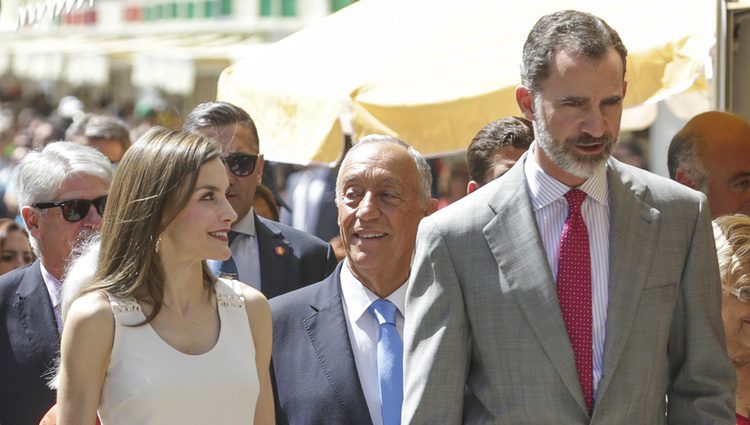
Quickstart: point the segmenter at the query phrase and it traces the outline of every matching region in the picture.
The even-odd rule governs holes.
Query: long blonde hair
[[[142,324],[150,322],[158,313],[163,305],[165,272],[158,258],[157,248],[160,235],[185,206],[196,185],[200,167],[206,162],[220,157],[220,150],[216,143],[201,135],[158,127],[148,131],[127,151],[119,165],[108,199],[101,231],[101,247],[93,282],[84,292],[104,291],[114,296],[123,298],[132,297],[152,304],[154,308]],[[202,274],[204,285],[210,289],[217,281],[203,260]]]

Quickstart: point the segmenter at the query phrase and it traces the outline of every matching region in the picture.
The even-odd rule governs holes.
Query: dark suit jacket
[[[4,425],[36,425],[55,401],[55,392],[46,386],[46,375],[53,365],[59,351],[59,337],[50,298],[42,277],[39,260],[30,265],[0,276],[0,422]]]
[[[372,425],[370,415],[359,379],[345,321],[340,286],[340,264],[331,275],[323,281],[271,300],[274,330],[272,364],[277,425],[303,425]]]
[[[328,276],[336,266],[337,262],[333,250],[329,244],[316,237],[303,232],[286,225],[256,215],[255,220],[256,234],[258,241],[261,272],[261,291],[269,299],[322,280]]]

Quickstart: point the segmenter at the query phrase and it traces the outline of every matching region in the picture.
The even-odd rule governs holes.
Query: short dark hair
[[[200,103],[189,113],[184,122],[183,127],[183,131],[194,132],[201,129],[212,127],[218,127],[233,124],[239,124],[248,128],[257,144],[259,140],[256,125],[248,113],[239,107],[227,102],[217,101]]]
[[[521,75],[524,86],[533,91],[538,90],[541,85],[549,76],[549,65],[556,54],[563,50],[596,59],[602,58],[606,53],[608,48],[613,47],[621,57],[623,64],[623,74],[626,66],[627,51],[618,33],[603,20],[591,14],[572,10],[565,10],[543,16],[537,22],[529,33],[523,48],[523,53]]]
[[[491,122],[481,129],[473,138],[467,150],[467,160],[469,177],[481,185],[487,183],[486,179],[487,173],[492,167],[495,152],[502,147],[510,147],[527,150],[534,139],[534,133],[532,124],[529,120],[519,117],[507,117]]]

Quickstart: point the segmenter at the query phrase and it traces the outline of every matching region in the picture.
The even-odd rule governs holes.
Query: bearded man
[[[734,424],[734,374],[725,352],[720,310],[719,277],[706,196],[701,193],[610,158],[619,130],[625,91],[626,50],[618,34],[603,20],[587,13],[566,10],[542,17],[530,32],[523,50],[522,83],[515,95],[523,114],[534,123],[535,143],[509,172],[466,198],[422,220],[406,300],[403,424],[653,424]]]

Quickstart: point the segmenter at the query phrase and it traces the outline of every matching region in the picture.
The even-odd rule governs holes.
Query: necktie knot
[[[231,279],[238,279],[238,273],[237,266],[233,258],[231,255],[228,259],[218,263],[218,267],[215,266],[211,269],[216,276]],[[232,242],[235,240],[240,233],[235,231],[228,231],[228,245],[231,247]]]
[[[579,189],[572,189],[564,194],[564,196],[568,203],[572,214],[576,214],[580,213],[582,203],[587,198],[587,193]]]
[[[395,326],[397,309],[395,305],[389,301],[384,299],[378,299],[371,304],[368,310],[376,319],[380,325],[387,324],[391,324]]]

